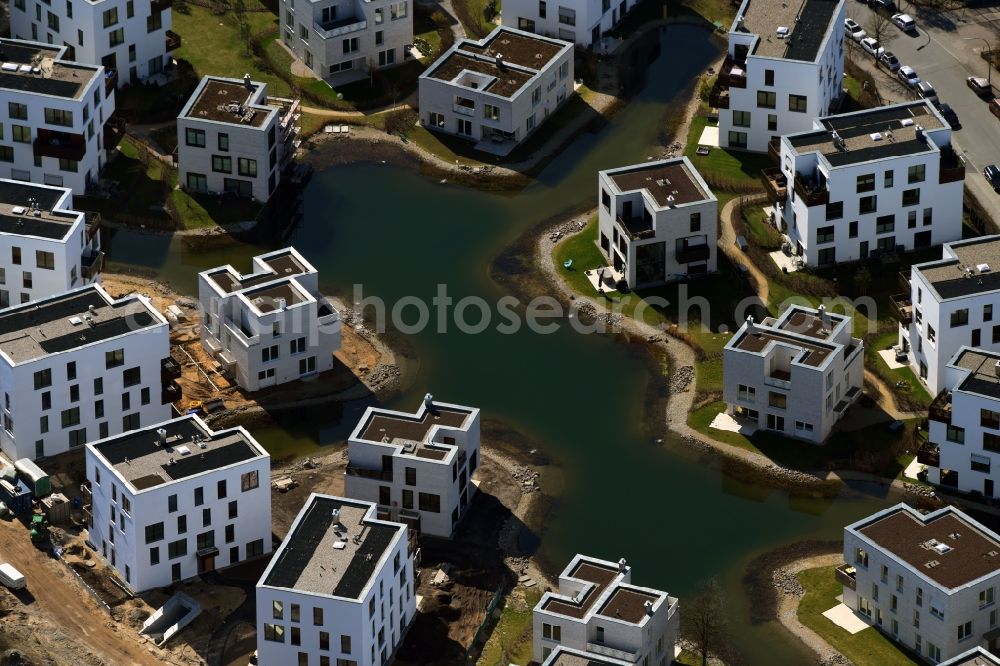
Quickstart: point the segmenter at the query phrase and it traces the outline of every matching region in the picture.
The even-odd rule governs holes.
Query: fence
[[[490,629],[495,622],[495,614],[506,595],[507,589],[507,585],[505,581],[497,589],[487,604],[485,617],[476,632],[461,661],[462,664],[475,664],[478,658],[482,648],[485,644]]]
[[[62,556],[62,550],[57,548],[54,552],[59,559],[76,578],[77,580],[94,600],[97,602],[98,606],[111,616],[112,612],[111,608],[103,599],[80,575]]]

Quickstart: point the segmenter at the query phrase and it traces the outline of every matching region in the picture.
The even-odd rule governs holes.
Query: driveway
[[[967,76],[987,76],[987,62],[978,56],[985,46],[980,39],[984,37],[992,41],[993,27],[1000,29],[1000,12],[995,8],[962,10],[939,15],[914,13],[913,7],[903,1],[903,11],[914,15],[918,28],[917,35],[908,35],[890,25],[889,34],[893,36],[883,46],[897,55],[902,64],[912,66],[921,78],[931,83],[942,101],[950,105],[959,117],[963,128],[953,133],[953,145],[967,162],[966,184],[996,220],[1000,220],[1000,197],[986,182],[982,175],[984,165],[1000,162],[1000,120],[989,112],[986,102],[977,97],[966,85]],[[904,87],[884,69],[879,68],[880,92],[885,102],[914,99],[915,95]],[[846,13],[865,27],[869,25],[873,11],[861,2],[849,0]],[[854,61],[871,72],[875,70],[874,60],[848,39]],[[994,89],[1000,87],[1000,74],[994,70],[992,74]]]

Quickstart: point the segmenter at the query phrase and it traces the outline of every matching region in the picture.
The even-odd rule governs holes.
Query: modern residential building
[[[131,0],[99,0],[35,3],[24,0],[12,0],[9,6],[12,37],[67,46],[69,60],[103,67],[107,70],[111,87],[135,83],[161,73],[170,65],[170,52],[181,46],[180,37],[171,31],[171,0],[152,0],[148,2],[135,2]]]
[[[833,427],[860,394],[863,386],[863,340],[852,337],[852,317],[827,312],[822,304],[818,310],[793,304],[776,319],[769,317],[757,324],[751,316],[724,347],[724,380],[723,397],[729,413],[759,428],[815,443],[822,443],[831,432]]]
[[[681,157],[599,172],[599,243],[612,268],[622,275],[630,288],[648,287],[691,276],[707,274],[716,270],[718,211],[716,198],[695,168],[686,157]]]
[[[555,6],[549,6],[547,0],[510,0],[504,4],[501,16],[503,25],[523,31],[557,38],[585,48],[604,51],[603,36],[615,27],[636,4],[636,0],[599,0],[564,0]]]
[[[89,541],[128,589],[136,593],[163,586],[271,553],[270,455],[241,427],[213,432],[198,416],[187,415],[86,444],[86,470],[91,496]]]
[[[0,178],[10,179],[68,188],[78,195],[84,194],[89,184],[96,181],[111,151],[122,136],[122,126],[111,117],[115,110],[114,86],[106,84],[105,69],[99,66],[81,64],[68,60],[66,47],[0,38],[0,96],[6,103],[6,117],[0,137]],[[31,7],[45,7],[34,2]]]
[[[951,146],[951,129],[931,103],[923,100],[817,119],[813,130],[780,137],[780,166],[764,170],[764,179],[780,217],[779,226],[786,233],[793,251],[809,267],[861,260],[874,256],[928,247],[961,238],[964,166]]]
[[[533,660],[546,664],[558,648],[569,649],[597,657],[615,659],[612,664],[667,666],[673,662],[679,627],[678,599],[658,590],[631,584],[631,569],[624,559],[612,562],[577,554],[560,575],[558,590],[545,592],[533,611]]]
[[[281,26],[282,42],[300,61],[318,77],[335,86],[373,76],[376,71],[401,64],[410,58],[410,49],[413,43],[413,15],[409,0],[298,0],[281,0],[278,9]]]
[[[531,134],[574,93],[574,51],[571,43],[535,35],[504,26],[498,28],[480,41],[464,39],[458,41],[420,76],[418,93],[421,121],[426,128],[479,142],[477,147],[494,152],[507,152]]]
[[[433,401],[428,393],[417,412],[413,414],[369,406],[348,440],[348,466],[346,472],[344,491],[347,497],[377,503],[379,518],[405,523],[420,533],[449,538],[465,514],[476,491],[473,475],[479,466],[480,434],[480,409]]]
[[[944,367],[963,345],[997,351],[1000,347],[1000,234],[943,244],[941,259],[914,265],[909,271],[899,274],[905,293],[892,297],[891,303],[900,323],[899,336],[899,351],[907,353],[911,367],[933,396],[954,386]]]
[[[333,353],[340,348],[341,324],[339,314],[334,305],[320,294],[316,269],[292,247],[254,256],[250,274],[240,274],[230,264],[199,273],[199,296],[202,315],[201,342],[206,351],[217,359],[234,377],[237,384],[249,392],[315,375],[333,368]]]
[[[548,653],[548,657],[542,662],[542,666],[631,666],[631,662],[611,657],[603,656],[588,652],[558,646]]]
[[[99,214],[86,214],[72,210],[72,192],[68,189],[4,179],[0,179],[0,297],[0,308],[52,296],[99,280],[104,258],[99,231],[101,219]]]
[[[1000,658],[994,655],[982,647],[977,647],[962,653],[953,658],[941,663],[940,666],[1000,666]]]
[[[844,75],[845,2],[841,0],[806,0],[802,2],[787,2],[783,0],[743,0],[729,32],[727,55],[710,96],[710,104],[719,110],[719,143],[723,147],[761,152],[768,150],[769,141],[779,136],[811,129],[813,119],[831,113],[841,97]]]
[[[929,482],[994,498],[1000,493],[1000,352],[961,346],[943,370],[946,387],[930,405],[927,443],[918,451],[918,462],[927,465]],[[992,466],[993,460],[997,460],[997,469]]]
[[[91,285],[0,311],[0,387],[4,394],[0,448],[9,459],[50,457],[87,443],[168,419],[179,391],[171,379],[179,374],[179,368],[170,361],[168,323],[144,296],[133,295],[114,300],[98,284]]]
[[[844,564],[836,570],[837,580],[843,584],[843,602],[862,619],[931,663],[940,663],[980,646],[996,651],[998,621],[997,588],[1000,583],[1000,537],[953,506],[948,506],[926,514],[901,503],[847,526],[844,531]]]
[[[268,200],[280,182],[282,172],[294,156],[297,143],[299,101],[268,97],[266,84],[251,81],[248,74],[243,80],[207,76],[202,79],[177,119],[179,181],[187,191],[199,193],[229,193],[263,202]]]
[[[414,543],[405,525],[377,519],[375,504],[313,493],[309,497],[256,586],[256,605],[258,661],[259,665],[298,664],[305,666],[344,664],[379,666],[388,662],[400,644],[417,610],[414,583]]]

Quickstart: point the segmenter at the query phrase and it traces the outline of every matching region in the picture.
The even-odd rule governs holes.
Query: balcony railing
[[[166,51],[170,52],[180,48],[182,44],[182,40],[181,36],[170,30],[165,31],[165,43]]]
[[[87,240],[88,244],[98,233],[103,223],[102,217],[99,212],[86,212],[85,215]]]
[[[392,482],[393,478],[393,474],[392,470],[387,470],[371,469],[348,465],[346,469],[346,474],[350,476],[387,482]]]
[[[76,161],[82,160],[86,154],[87,147],[84,135],[39,128],[33,143],[33,152],[36,157],[46,157]]]
[[[799,177],[794,178],[794,191],[808,207],[828,204],[830,195],[828,188],[815,185],[808,185]]]
[[[790,380],[790,374],[786,372],[777,370],[771,372],[771,374],[765,376],[763,381],[765,385],[783,389],[791,389],[792,383]]]
[[[327,39],[350,33],[365,30],[367,27],[367,21],[352,16],[336,21],[328,22],[323,24],[319,23],[314,23],[314,31],[320,38]]]
[[[701,244],[684,246],[676,251],[676,258],[679,263],[688,263],[707,260],[710,256],[710,246],[706,243]]]
[[[952,407],[951,396],[948,390],[944,390],[935,397],[928,409],[928,418],[933,421],[937,421],[947,424],[951,422]]]
[[[917,455],[917,461],[921,464],[936,468],[940,466],[940,449],[938,445],[927,440],[918,450]]]
[[[162,384],[161,401],[162,405],[170,404],[175,402],[181,398],[181,390],[179,386],[172,381]]]
[[[470,117],[475,115],[475,108],[462,105],[458,104],[453,104],[453,111],[461,115],[470,116]]]
[[[730,105],[729,92],[728,88],[720,87],[718,83],[713,88],[709,96],[709,103],[711,107],[719,109],[729,109]]]
[[[835,570],[835,579],[842,585],[852,590],[856,590],[856,570],[854,566],[846,564],[839,565]]]
[[[635,216],[627,217],[617,216],[616,221],[620,229],[626,236],[632,240],[639,240],[653,237],[655,233],[652,225],[652,221],[640,216]]]
[[[95,279],[100,273],[103,268],[104,258],[104,252],[98,251],[85,254],[81,257],[81,274],[84,279],[91,280]]]
[[[173,0],[151,0],[151,9],[153,13],[157,13],[172,8],[173,4]]]
[[[940,152],[939,175],[939,184],[949,183],[964,180],[965,176],[965,162],[954,150],[950,144],[943,147]]]
[[[124,136],[126,132],[126,122],[115,113],[106,122],[103,128],[104,149],[110,151],[117,147]]]
[[[787,199],[787,179],[784,173],[777,167],[771,167],[761,170],[761,179],[765,188],[769,193],[772,200],[783,201]]]
[[[904,292],[908,294],[912,293],[910,278],[910,271],[908,268],[907,270],[898,272],[898,280],[900,285]]]
[[[230,319],[227,319],[223,322],[225,327],[232,335],[236,339],[245,347],[256,346],[260,341],[260,335],[249,335],[246,333]]]
[[[621,660],[631,663],[636,663],[638,656],[638,652],[629,651],[610,647],[604,644],[587,642],[587,651],[604,656]]]
[[[169,356],[161,360],[161,380],[164,381],[180,378],[182,373],[181,365],[172,357]]]
[[[913,308],[909,293],[893,295],[889,298],[892,310],[901,324],[908,326],[912,323],[913,317]]]
[[[780,164],[780,138],[774,137],[768,141],[768,154],[775,164]]]
[[[109,95],[117,88],[118,78],[118,73],[116,69],[105,69],[105,94]]]

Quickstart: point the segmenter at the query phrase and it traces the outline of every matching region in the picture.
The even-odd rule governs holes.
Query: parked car
[[[900,68],[901,64],[897,57],[892,52],[884,51],[879,58],[879,61],[888,68],[891,72],[895,72]]]
[[[879,45],[878,41],[873,37],[866,37],[859,42],[863,50],[865,51],[874,57],[879,58],[885,51],[885,49]]]
[[[854,41],[859,42],[867,36],[866,32],[861,27],[857,22],[852,19],[848,18],[845,21],[845,28],[847,33]]]
[[[891,19],[893,23],[903,31],[906,32],[916,32],[916,25],[914,20],[909,14],[899,13],[893,15]]]
[[[967,77],[967,83],[968,87],[981,97],[992,97],[992,89],[988,79],[981,77]]]
[[[961,123],[955,111],[947,103],[936,103],[938,110],[941,115],[952,129],[956,130],[961,128]]]
[[[11,589],[23,589],[26,585],[26,579],[18,570],[8,563],[2,563],[0,566],[0,583]]]
[[[994,190],[1000,193],[1000,168],[995,163],[987,166],[983,169],[983,176],[992,186]]]
[[[909,66],[901,66],[897,72],[898,78],[911,88],[915,88],[920,83],[920,79],[915,70]]]
[[[916,87],[918,94],[923,98],[934,103],[938,102],[938,97],[934,88],[931,83],[925,80],[921,80]]]
[[[893,0],[872,0],[869,4],[873,9],[877,10],[881,9],[889,13],[895,12],[897,8]]]

